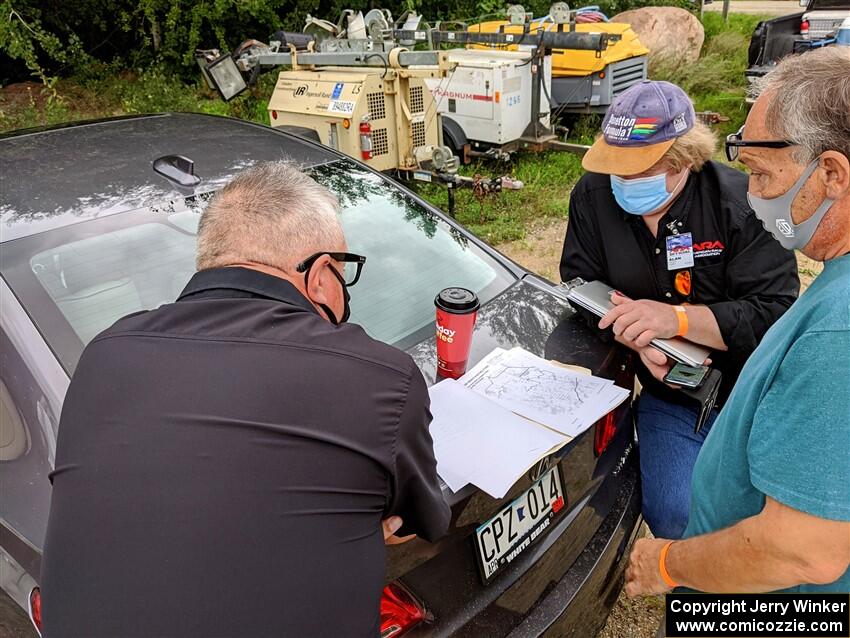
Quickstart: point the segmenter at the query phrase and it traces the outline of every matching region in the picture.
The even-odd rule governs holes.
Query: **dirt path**
[[[733,0],[730,4],[730,13],[737,13],[761,15],[782,16],[801,12],[805,9],[799,5],[799,2],[791,0]],[[710,4],[706,4],[703,10],[711,12],[721,12],[723,8],[723,4],[722,0],[715,0]]]
[[[524,239],[509,242],[496,246],[500,251],[526,268],[555,282],[559,281],[558,269],[567,223],[566,219],[553,222],[535,224],[529,229]]]

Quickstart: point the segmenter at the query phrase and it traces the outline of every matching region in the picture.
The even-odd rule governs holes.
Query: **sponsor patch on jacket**
[[[725,248],[725,246],[719,240],[707,241],[693,244],[694,256],[695,258],[712,257],[720,256]]]

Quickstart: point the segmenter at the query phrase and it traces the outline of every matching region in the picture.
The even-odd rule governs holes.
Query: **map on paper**
[[[561,367],[519,348],[510,350],[496,349],[458,380],[444,380],[429,388],[433,420],[430,427],[438,473],[450,489],[456,493],[470,482],[495,498],[502,498],[529,468],[567,443],[626,399],[631,392],[615,385],[612,381]]]
[[[509,410],[569,436],[575,436],[606,414],[628,397],[629,392],[614,385],[612,381],[575,372],[558,366],[519,348],[507,351],[497,348],[462,377],[460,381],[468,388]]]

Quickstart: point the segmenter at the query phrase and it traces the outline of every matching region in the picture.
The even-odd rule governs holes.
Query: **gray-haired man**
[[[850,591],[850,305],[850,48],[833,47],[786,59],[764,80],[763,91],[750,113],[742,136],[731,136],[726,145],[731,159],[737,157],[750,168],[749,199],[757,217],[782,245],[825,263],[824,271],[806,292],[769,331],[744,368],[732,394],[700,452],[694,471],[691,512],[684,540],[649,539],[636,542],[628,566],[626,590],[630,596],[668,591],[676,585],[710,592],[821,591]]]
[[[365,258],[348,253],[333,195],[288,163],[260,165],[237,176],[215,196],[200,221],[196,273],[176,303],[123,318],[92,341],[82,355],[63,405],[42,574],[44,636],[378,636],[379,602],[385,577],[385,539],[403,517],[407,530],[433,540],[446,530],[450,512],[442,497],[429,432],[428,396],[425,381],[410,356],[368,337],[360,327],[346,323],[348,286],[355,285]]]

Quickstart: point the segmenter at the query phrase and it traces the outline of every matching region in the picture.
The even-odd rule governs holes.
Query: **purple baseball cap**
[[[693,103],[681,88],[669,82],[645,80],[631,87],[618,96],[607,110],[602,126],[602,133],[584,156],[582,163],[586,170],[599,173],[628,176],[640,173],[652,167],[666,152],[677,138],[692,129],[696,120]]]

